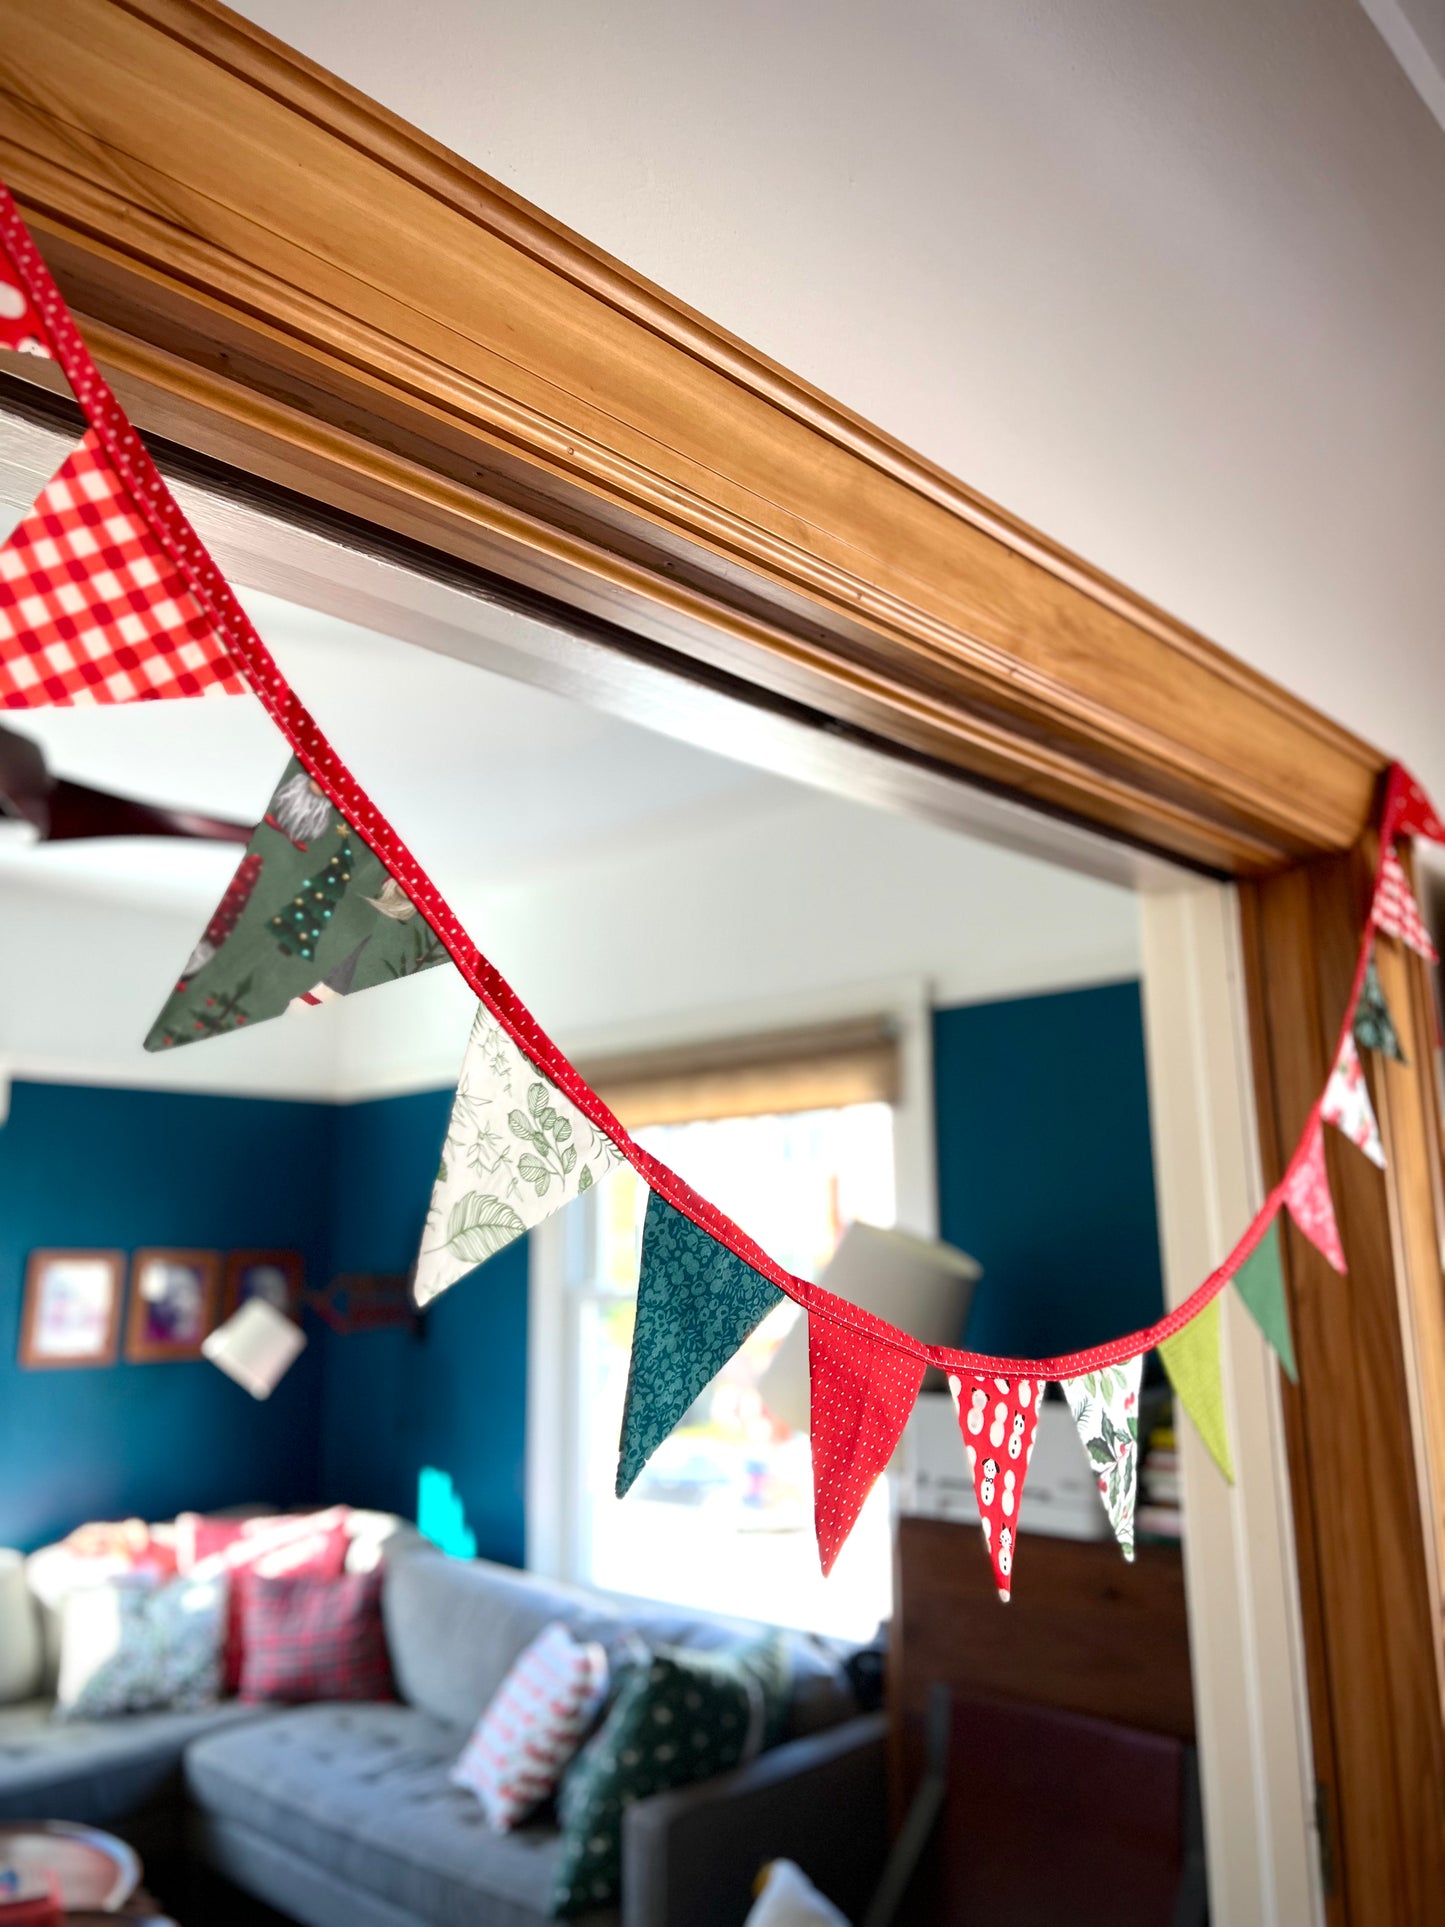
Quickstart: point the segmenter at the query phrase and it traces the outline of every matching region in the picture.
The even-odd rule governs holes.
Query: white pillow
[[[220,1696],[227,1611],[227,1579],[179,1579],[161,1586],[145,1575],[134,1574],[68,1593],[61,1608],[61,1649],[56,1714],[63,1719],[99,1719],[152,1710],[195,1710],[216,1703]]]
[[[547,1626],[517,1659],[483,1714],[450,1776],[453,1783],[474,1793],[481,1803],[490,1827],[506,1833],[553,1792],[606,1697],[609,1664],[601,1645],[577,1643],[561,1622]]]
[[[38,1610],[27,1584],[25,1562],[20,1552],[0,1549],[0,1705],[26,1700],[40,1694],[42,1675],[42,1651]]]
[[[816,1889],[794,1862],[778,1859],[768,1868],[765,1883],[745,1922],[745,1927],[850,1927],[845,1916]]]

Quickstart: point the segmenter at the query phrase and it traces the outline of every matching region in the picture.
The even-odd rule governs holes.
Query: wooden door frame
[[[470,571],[487,571],[626,637],[618,676],[675,670],[709,699],[781,707],[932,778],[943,771],[1241,884],[1264,1172],[1272,1177],[1319,1085],[1362,910],[1359,882],[1386,757],[591,246],[393,116],[209,0],[4,0],[0,68],[0,165],[102,364],[139,426]],[[1284,1393],[1316,1761],[1335,1862],[1332,1919],[1402,1921],[1422,1895],[1445,1890],[1445,1749],[1439,1636],[1445,1389],[1438,1226],[1438,1135],[1423,976],[1393,955],[1382,966],[1414,1069],[1371,1071],[1392,1165],[1380,1181],[1331,1147],[1352,1274],[1342,1286],[1295,1240],[1288,1261],[1302,1386]],[[29,361],[18,372],[54,386],[54,371]]]

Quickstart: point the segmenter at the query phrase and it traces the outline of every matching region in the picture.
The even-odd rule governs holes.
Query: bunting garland
[[[1374,965],[1376,932],[1437,958],[1394,842],[1409,834],[1445,842],[1445,827],[1419,784],[1398,766],[1391,772],[1382,820],[1380,871],[1329,1081],[1281,1178],[1223,1265],[1153,1327],[1065,1357],[1029,1362],[929,1346],[785,1271],[726,1217],[633,1140],[491,965],[290,688],[102,378],[7,191],[0,185],[0,345],[56,359],[84,411],[88,431],[0,553],[0,707],[143,701],[250,692],[276,724],[293,759],[146,1042],[163,1051],[451,961],[479,998],[418,1257],[414,1295],[422,1304],[627,1161],[649,1187],[616,1489],[627,1492],[661,1441],[784,1294],[808,1314],[816,1531],[826,1573],[903,1431],[928,1364],[947,1371],[999,1595],[1010,1594],[1023,1489],[1046,1381],[1061,1383],[1120,1547],[1132,1553],[1141,1357],[1156,1347],[1176,1393],[1226,1477],[1232,1477],[1220,1349],[1220,1295],[1231,1280],[1292,1378],[1296,1370],[1283,1289],[1277,1217],[1283,1208],[1340,1274],[1347,1268],[1325,1167],[1323,1124],[1336,1127],[1381,1167],[1385,1156],[1358,1051],[1367,1048],[1406,1062]]]

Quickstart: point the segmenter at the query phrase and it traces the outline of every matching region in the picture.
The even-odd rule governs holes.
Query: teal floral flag
[[[770,1310],[783,1300],[779,1289],[655,1193],[649,1196],[644,1227],[634,1335],[622,1428],[616,1488],[619,1498],[628,1491],[654,1451]]]
[[[1234,1285],[1265,1337],[1278,1354],[1282,1367],[1293,1382],[1299,1381],[1287,1310],[1277,1221],[1271,1223],[1264,1237],[1234,1275]]]
[[[1363,1049],[1372,1049],[1403,1064],[1406,1060],[1379,979],[1372,951],[1354,1017],[1353,1034],[1356,1044]]]
[[[409,896],[297,760],[291,759],[241,862],[144,1043],[147,1051],[161,1051],[228,1032],[448,962],[447,951]]]

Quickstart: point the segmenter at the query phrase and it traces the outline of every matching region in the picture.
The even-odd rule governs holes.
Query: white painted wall
[[[1096,0],[1084,7],[1029,0],[607,0],[417,0],[400,19],[389,0],[240,0],[242,10],[623,259],[1407,761],[1445,794],[1444,548],[1438,523],[1445,496],[1445,137],[1356,0]]]

